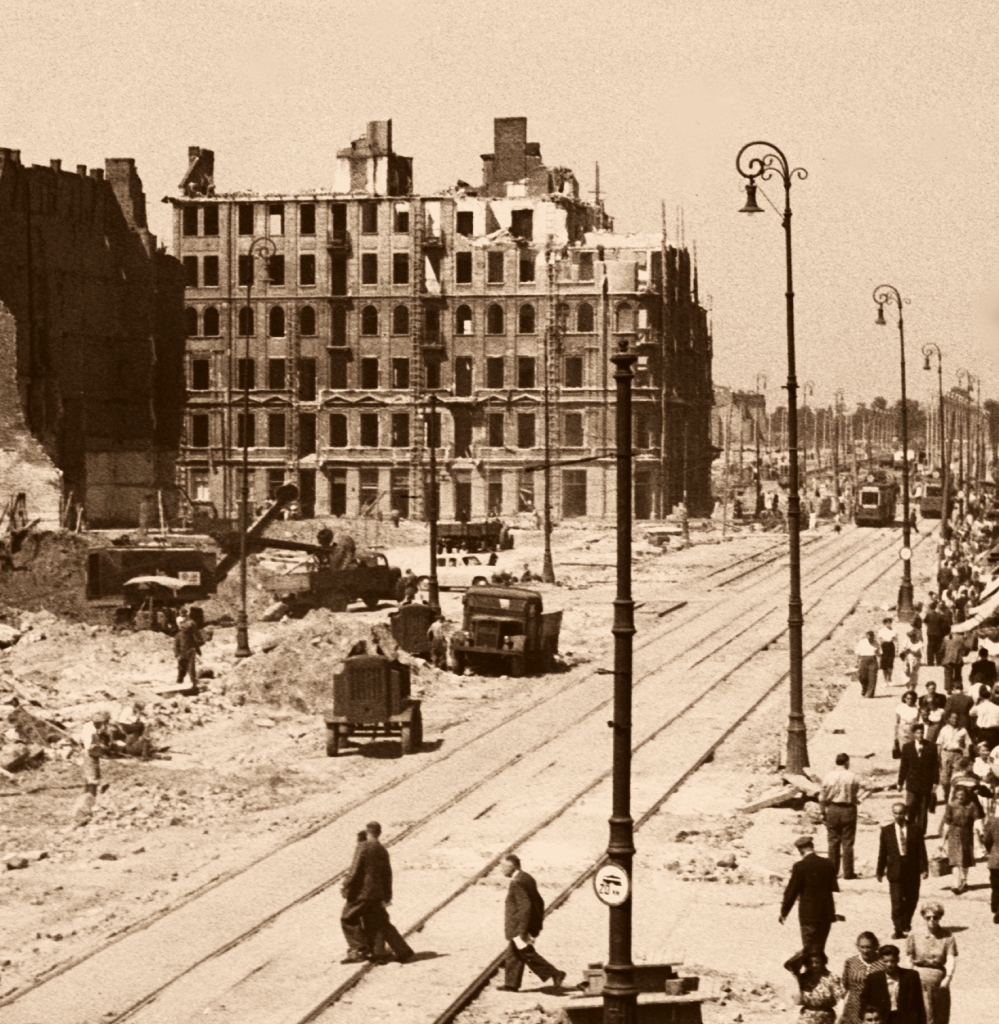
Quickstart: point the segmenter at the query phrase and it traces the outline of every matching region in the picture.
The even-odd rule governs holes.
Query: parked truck
[[[542,597],[537,591],[521,587],[493,586],[477,586],[466,591],[463,600],[463,625],[464,639],[457,642],[453,650],[456,671],[460,673],[467,667],[516,677],[528,673],[540,673],[552,670],[557,655],[562,611],[544,611]]]

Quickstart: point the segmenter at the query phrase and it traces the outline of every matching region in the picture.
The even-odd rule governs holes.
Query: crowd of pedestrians
[[[866,632],[855,645],[857,677],[863,699],[875,698],[879,684],[899,694],[889,743],[898,766],[898,800],[892,805],[892,820],[880,829],[876,876],[889,887],[893,942],[881,944],[872,930],[859,934],[856,954],[848,958],[838,974],[830,970],[824,944],[836,915],[834,900],[841,866],[843,879],[855,879],[853,851],[858,804],[863,797],[861,780],[851,772],[847,754],[838,755],[835,769],[822,780],[820,807],[828,838],[828,858],[817,855],[810,836],[796,841],[801,857],[792,870],[780,914],[782,924],[797,902],[803,948],[784,964],[795,975],[801,1023],[814,1024],[949,1024],[950,990],[959,954],[954,934],[942,922],[944,908],[934,900],[920,901],[921,883],[930,873],[953,876],[954,895],[967,892],[969,874],[982,859],[988,868],[993,922],[999,926],[999,689],[993,652],[999,653],[999,633],[989,626],[999,615],[999,575],[985,557],[998,538],[996,526],[985,518],[983,505],[968,497],[941,552],[935,590],[915,607],[911,623],[884,617],[880,629]],[[943,667],[943,690],[925,675],[924,666]],[[932,816],[938,815],[939,831],[932,835]]]

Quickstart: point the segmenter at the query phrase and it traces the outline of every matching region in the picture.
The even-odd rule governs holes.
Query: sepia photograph
[[[619,1],[291,0],[8,0],[0,35],[0,1024],[995,1024],[999,1016],[999,164],[999,20],[985,0]]]

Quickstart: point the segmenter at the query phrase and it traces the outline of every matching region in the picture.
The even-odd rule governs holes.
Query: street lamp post
[[[901,416],[903,460],[903,547],[911,552],[910,495],[908,424],[904,338],[903,308],[908,299],[904,300],[893,285],[880,285],[874,289],[873,298],[878,307],[877,325],[885,325],[884,305],[894,303],[898,309],[898,326],[900,346]],[[911,575],[911,558],[903,558],[903,576],[898,595],[897,614],[900,621],[911,622],[914,613],[913,602],[913,587]]]
[[[609,958],[605,970],[607,979],[603,993],[603,1024],[635,1024],[637,1013],[637,996],[632,959],[632,907],[631,878],[634,852],[632,820],[630,806],[632,718],[632,647],[634,633],[634,604],[631,593],[632,523],[632,460],[631,385],[636,354],[627,351],[626,336],[611,359],[615,366],[616,396],[617,519],[617,590],[614,606],[613,636],[614,642],[613,753],[612,800],[607,861],[625,874],[628,880],[628,895],[621,903],[609,907]]]
[[[943,543],[948,539],[949,527],[949,468],[946,451],[945,438],[945,412],[942,382],[942,353],[937,343],[929,342],[922,347],[925,371],[931,371],[931,357],[935,355],[937,362],[938,388],[939,432],[940,465],[942,492],[941,531],[941,559]]]
[[[249,527],[249,480],[248,476],[249,460],[248,456],[250,412],[250,371],[251,335],[255,335],[256,322],[251,303],[252,288],[254,273],[254,259],[259,256],[264,262],[265,273],[270,259],[276,251],[276,247],[269,237],[258,237],[251,242],[246,254],[249,263],[246,283],[248,317],[247,330],[244,337],[242,463],[240,526],[240,606],[237,615],[235,657],[242,658],[252,655],[248,639],[247,580],[247,534]]]
[[[799,773],[809,765],[803,707],[803,651],[802,640],[803,620],[800,571],[800,502],[798,490],[798,448],[797,393],[794,322],[794,298],[792,274],[792,249],[790,191],[793,179],[807,179],[807,171],[802,168],[791,168],[783,152],[771,143],[756,141],[743,146],[736,158],[737,171],[747,179],[745,205],[740,212],[763,213],[756,200],[757,177],[765,181],[776,175],[782,183],[785,197],[782,225],[785,234],[787,359],[789,486],[788,512],[789,558],[789,585],[788,614],[790,703],[786,765],[790,773]],[[758,155],[743,156],[755,146]]]

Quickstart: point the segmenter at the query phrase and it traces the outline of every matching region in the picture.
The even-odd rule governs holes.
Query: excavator
[[[299,617],[320,606],[343,612],[351,601],[361,599],[372,610],[383,600],[398,600],[401,596],[401,569],[390,566],[383,553],[358,551],[351,535],[336,536],[327,527],[319,530],[315,543],[266,537],[265,532],[287,506],[298,499],[298,489],[288,483],[279,488],[273,501],[246,531],[247,555],[270,549],[297,552],[311,556],[307,565],[287,573],[273,572],[265,577],[264,587],[276,599],[264,618]],[[210,531],[223,553],[216,565],[214,554],[195,548],[167,548],[154,545],[116,546],[92,552],[88,558],[87,597],[94,603],[115,604],[115,621],[120,624],[132,623],[141,628],[156,628],[170,616],[147,614],[151,603],[166,608],[206,599],[240,562],[240,532],[225,528]],[[155,587],[155,577],[164,577],[165,586]]]

